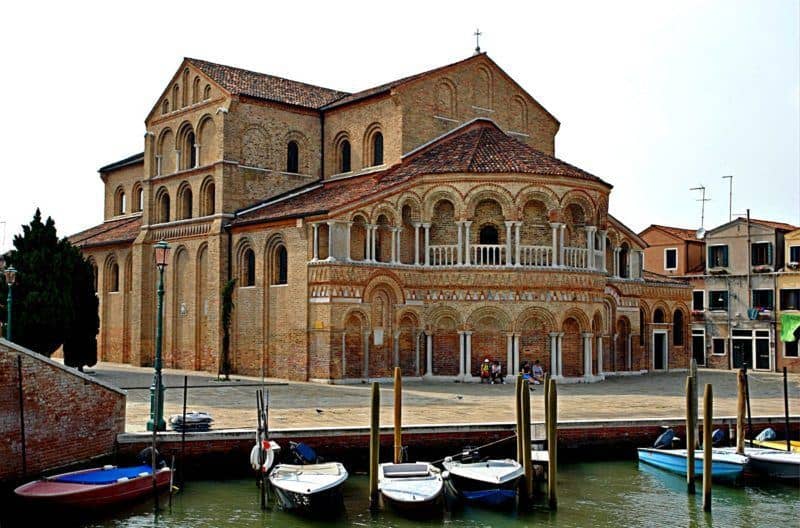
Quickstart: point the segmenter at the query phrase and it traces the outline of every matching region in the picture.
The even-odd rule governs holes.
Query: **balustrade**
[[[519,265],[527,267],[548,267],[553,265],[552,246],[530,246],[522,245],[519,247],[520,251],[520,260]]]
[[[478,266],[498,266],[506,264],[507,260],[506,251],[506,246],[497,244],[478,244],[474,245],[471,245],[471,263]]]
[[[458,264],[458,245],[433,245],[429,247],[429,264],[432,266],[454,266]]]
[[[588,255],[588,249],[584,248],[568,247],[564,247],[564,266],[574,268],[584,269],[588,267],[587,263]]]

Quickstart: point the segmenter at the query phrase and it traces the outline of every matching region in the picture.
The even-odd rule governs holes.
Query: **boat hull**
[[[458,498],[467,502],[490,507],[499,507],[513,505],[516,495],[516,490],[518,483],[519,477],[497,486],[491,486],[484,482],[478,481],[460,476],[451,474],[447,480],[445,481],[449,491]]]
[[[772,449],[783,451],[786,451],[786,440],[776,440],[764,441],[754,440],[750,442],[755,446]],[[800,453],[800,441],[795,440],[791,440],[790,443],[791,451],[796,453]]]
[[[789,453],[776,452],[774,453],[769,453],[754,455],[750,456],[748,464],[753,471],[761,475],[782,480],[800,481],[800,454],[793,453],[788,457]]]
[[[664,450],[645,448],[640,448],[637,453],[640,461],[677,474],[686,475],[687,462],[685,450]],[[744,470],[746,458],[742,456],[740,461],[735,462],[720,459],[719,456],[712,455],[712,478],[736,479],[741,476]],[[703,476],[704,465],[701,452],[697,451],[695,458],[695,475],[698,479]]]
[[[333,512],[338,513],[343,509],[342,483],[334,487],[318,492],[309,494],[301,493],[283,489],[273,484],[273,488],[278,499],[281,505],[284,509],[307,515],[316,516],[325,516],[329,515]]]
[[[413,516],[429,516],[433,514],[442,512],[444,482],[440,473],[429,463],[422,462],[411,464],[383,464],[379,465],[378,485],[384,504],[401,514]]]

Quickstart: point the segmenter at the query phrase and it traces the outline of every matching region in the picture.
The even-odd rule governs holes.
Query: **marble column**
[[[421,374],[420,363],[420,348],[419,346],[420,338],[425,332],[419,332],[414,329],[415,349],[415,373],[418,378]]]
[[[465,371],[464,378],[466,382],[474,378],[471,373],[471,367],[472,359],[471,355],[472,349],[471,338],[473,331],[464,331],[465,339],[465,354],[464,365]]]
[[[520,351],[521,337],[521,333],[513,333],[513,357],[514,369],[515,375],[518,374],[521,354]]]
[[[592,364],[592,342],[593,334],[590,332],[584,332],[582,335],[584,340],[583,344],[584,360],[584,377],[588,378],[592,377],[593,373]]]
[[[597,350],[597,375],[603,375],[603,337],[598,335],[596,344]]]
[[[617,247],[613,249],[613,260],[614,258],[613,267],[613,272],[612,276],[616,278],[620,278],[619,260],[619,256],[622,248]]]
[[[593,270],[595,269],[595,264],[594,243],[596,228],[595,226],[585,226],[587,247],[587,254],[586,269]]]
[[[559,368],[559,362],[558,339],[559,333],[555,332],[549,333],[550,341],[550,353],[551,357],[550,366],[550,370],[551,376],[558,376]]]
[[[600,237],[600,247],[599,249],[601,254],[600,263],[600,270],[604,273],[608,273],[606,258],[606,254],[607,230],[599,230],[598,233]]]
[[[335,261],[336,259],[334,256],[334,234],[336,225],[336,221],[327,221],[328,229],[328,254],[327,261]]]
[[[563,377],[563,342],[564,332],[559,332],[557,335],[557,361],[558,369],[557,374],[559,377]]]
[[[156,167],[156,176],[160,176],[162,173],[162,156],[160,155],[155,155]]]
[[[175,163],[174,172],[178,172],[182,169],[180,169],[181,159],[181,151],[176,149],[175,154]]]
[[[552,230],[552,266],[556,267],[562,263],[559,261],[558,238],[558,231],[561,225],[560,223],[550,223]]]
[[[415,222],[411,224],[414,228],[415,234],[414,258],[414,266],[418,266],[420,262],[419,259],[419,233],[420,223]]]
[[[473,221],[464,221],[465,237],[464,248],[465,246],[464,264],[468,266],[471,265],[470,246],[470,227]]]
[[[514,333],[506,333],[507,339],[507,376],[512,377],[516,374],[515,370],[514,352],[513,348],[514,344]]]
[[[347,369],[346,352],[346,333],[344,330],[342,333],[341,340],[342,358],[341,363],[342,367],[341,368],[341,377],[342,379],[346,378]]]
[[[354,222],[351,221],[346,222],[345,241],[344,260],[348,263],[351,259],[350,247],[351,245],[351,228]]]
[[[566,224],[560,224],[559,242],[560,250],[560,258],[559,256],[561,266],[565,266],[565,234]]]
[[[312,257],[312,261],[317,261],[319,253],[319,224],[315,223],[312,224],[313,232]]]
[[[462,381],[464,377],[465,363],[465,331],[458,331],[459,341],[459,365],[458,378]]]
[[[425,377],[430,378],[433,376],[432,365],[432,358],[433,348],[432,337],[432,333],[425,332],[426,338],[426,368]]]
[[[195,155],[195,162],[193,167],[191,168],[195,168],[200,166],[200,145],[195,143],[194,147]]]
[[[397,243],[396,243],[398,232],[397,227],[392,226],[394,227],[390,227],[391,238],[391,243],[390,264],[396,264],[398,259],[397,250]]]
[[[457,228],[457,250],[456,265],[461,265],[463,261],[462,254],[463,249],[462,232],[462,226],[463,222],[461,221],[456,222]]]
[[[515,228],[515,252],[514,265],[518,267],[521,265],[520,260],[521,249],[520,246],[520,233],[523,222],[519,221],[514,222]]]
[[[429,267],[430,263],[430,231],[431,223],[423,223],[422,226],[424,229],[424,241],[425,245],[424,252],[424,265]]]
[[[506,243],[505,260],[502,265],[508,266],[512,265],[512,235],[511,231],[514,224],[514,221],[505,221],[506,233]],[[497,263],[500,264],[500,262]]]

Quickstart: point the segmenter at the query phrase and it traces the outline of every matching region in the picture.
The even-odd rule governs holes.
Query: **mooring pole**
[[[262,405],[263,415],[262,419],[263,427],[263,436],[261,445],[261,449],[264,454],[264,463],[266,460],[266,451],[269,447],[269,427],[268,423],[269,417],[269,391],[262,389]],[[269,495],[269,483],[265,469],[262,461],[262,468],[260,468],[262,475],[262,484],[265,508],[268,508],[270,498]],[[264,442],[266,442],[266,448]]]
[[[704,455],[703,464],[703,509],[707,512],[711,512],[712,478],[712,432],[713,410],[713,393],[711,384],[705,384],[704,401],[703,434],[703,451]]]
[[[522,384],[522,378],[520,373],[515,379],[515,406],[516,436],[516,447],[517,461],[521,464],[523,463],[522,452],[523,451],[522,444],[522,431],[521,426],[522,422],[520,408]]]
[[[744,456],[744,442],[745,400],[745,377],[744,370],[740,369],[737,374],[737,413],[736,436],[736,453]]]
[[[372,386],[371,413],[370,428],[370,445],[369,454],[370,458],[369,465],[369,493],[370,509],[374,511],[378,509],[379,505],[378,484],[378,471],[380,440],[379,422],[380,414],[380,401],[379,384],[373,381]]]
[[[787,451],[791,453],[791,439],[790,430],[789,415],[788,392],[787,372],[787,368],[785,365],[783,368],[783,378],[784,400],[784,408],[785,430],[785,434]]]
[[[548,460],[548,483],[547,483],[549,507],[554,510],[557,509],[557,445],[558,441],[557,426],[557,387],[555,381],[551,378],[549,381],[548,398],[549,402],[548,409],[548,432],[547,436]]]
[[[529,501],[533,491],[532,480],[533,474],[531,448],[531,416],[530,397],[529,382],[526,380],[522,382],[521,401],[521,408],[523,432],[522,437],[522,454],[524,473],[524,493],[523,495],[525,503]]]
[[[402,384],[401,369],[395,366],[394,373],[394,463],[398,464],[402,462]]]
[[[697,382],[693,376],[687,376],[686,381],[686,438],[687,460],[687,490],[689,494],[696,494],[695,483],[695,437],[696,417],[694,413],[694,406],[692,400],[694,389],[693,385]]]
[[[26,434],[25,428],[24,407],[23,374],[22,373],[22,359],[20,355],[17,355],[18,390],[18,396],[20,415],[20,431],[21,443],[22,467],[23,479],[27,474]],[[785,368],[784,370],[784,380],[785,378]],[[787,436],[788,434],[788,426],[787,428]]]
[[[747,427],[744,438],[746,445],[748,436],[751,436],[752,430],[752,420],[750,403],[749,382],[749,378],[747,373],[747,369],[745,366],[744,371],[744,381],[745,397],[747,412]]]
[[[180,459],[181,465],[181,477],[180,481],[181,485],[181,490],[185,485],[185,445],[186,423],[188,388],[188,376],[184,375],[183,400],[182,415],[181,446],[181,455]]]
[[[694,427],[694,432],[693,436],[694,440],[694,444],[693,448],[696,449],[699,447],[700,434],[699,436],[699,407],[698,386],[697,363],[693,357],[690,364],[690,374],[693,379],[692,388],[692,411]]]
[[[548,407],[549,409],[549,385],[550,375],[549,373],[545,373],[543,381],[543,389],[544,395],[543,394],[544,403],[544,411],[543,413],[544,419],[545,437],[547,437],[549,418]]]

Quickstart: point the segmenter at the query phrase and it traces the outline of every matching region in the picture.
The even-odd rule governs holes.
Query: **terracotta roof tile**
[[[798,227],[787,223],[756,219],[751,218],[750,221],[752,223],[761,225],[765,227],[772,228],[780,230],[788,231],[792,231],[798,229]],[[746,221],[746,217],[740,217],[737,219],[741,220]]]
[[[348,93],[308,84],[279,77],[191,58],[185,59],[198,68],[229,92],[283,103],[318,109],[336,100],[349,95]]]
[[[670,277],[652,272],[645,270],[643,273],[643,277],[646,282],[653,282],[667,284],[688,286],[689,284],[688,280],[683,280],[676,278]]]
[[[700,242],[696,235],[697,229],[691,229],[668,226],[653,224],[649,227],[654,227],[666,232],[679,239],[691,242]]]
[[[68,237],[69,241],[74,245],[83,248],[104,245],[119,243],[132,242],[138,236],[142,223],[142,219],[141,215],[136,215],[107,221],[103,223]]]

